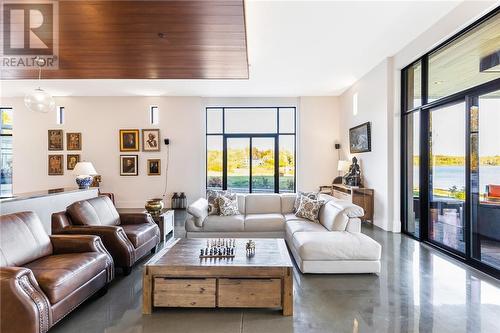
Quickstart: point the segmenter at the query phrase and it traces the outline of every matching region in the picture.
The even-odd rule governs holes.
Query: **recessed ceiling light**
[[[444,81],[442,80],[438,81],[434,81],[433,83],[436,85],[438,85],[444,83]]]

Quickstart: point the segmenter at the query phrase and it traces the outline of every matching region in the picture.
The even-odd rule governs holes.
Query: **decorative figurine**
[[[357,163],[357,158],[353,156],[352,160],[352,164],[350,166],[348,171],[343,177],[345,185],[352,186],[361,186],[361,174],[360,167]]]
[[[246,244],[246,256],[249,257],[253,257],[255,254],[255,242],[251,240],[249,240]]]

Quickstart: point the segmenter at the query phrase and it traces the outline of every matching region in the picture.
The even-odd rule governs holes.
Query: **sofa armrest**
[[[356,233],[361,233],[361,222],[360,218],[349,218],[349,219],[346,226],[346,231]]]
[[[185,228],[186,232],[194,232],[201,231],[204,229],[198,225],[200,224],[201,226],[203,221],[198,221],[198,219],[192,216],[190,217],[188,217],[185,222]]]
[[[139,224],[147,223],[149,222],[154,223],[154,221],[149,213],[119,213],[120,219],[120,223],[124,225]]]
[[[114,277],[114,265],[112,257],[103,244],[99,236],[91,235],[49,235],[52,245],[54,254],[76,253],[89,252],[98,252],[106,255],[107,267],[107,282],[111,282]]]
[[[52,214],[51,219],[51,229],[53,234],[57,234],[61,232],[64,228],[71,225],[71,223],[68,216],[67,216],[65,211],[61,211],[63,212],[57,212]]]
[[[0,331],[4,333],[24,332],[29,333],[44,333],[48,331],[52,324],[51,307],[48,299],[42,291],[33,275],[32,271],[26,268],[18,267],[0,267],[0,316],[2,319],[0,322]]]
[[[364,216],[364,209],[361,207],[346,200],[336,199],[332,199],[334,200],[329,201],[329,203],[335,206],[343,212],[347,217],[352,218],[359,218],[363,216]]]
[[[64,234],[95,235],[100,237],[104,245],[111,255],[114,261],[115,265],[125,267],[131,267],[135,261],[135,249],[122,227],[118,226],[105,226],[101,225],[95,226],[90,225],[84,226],[79,226],[72,225],[63,229],[61,233]]]
[[[188,206],[187,211],[190,214],[194,217],[199,221],[203,221],[208,215],[208,211],[209,207],[208,201],[204,198],[200,198]]]

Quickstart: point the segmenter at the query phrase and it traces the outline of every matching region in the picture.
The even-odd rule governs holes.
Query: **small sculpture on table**
[[[206,247],[200,249],[200,253],[199,258],[235,258],[235,252],[236,244],[235,239],[222,239],[217,239],[206,240]]]
[[[350,165],[348,173],[343,176],[344,181],[345,185],[352,186],[361,186],[361,174],[360,167],[357,163],[357,158],[353,156],[352,160],[352,164]]]
[[[249,257],[249,258],[254,256],[255,254],[255,242],[251,240],[249,240],[246,244],[246,256]]]

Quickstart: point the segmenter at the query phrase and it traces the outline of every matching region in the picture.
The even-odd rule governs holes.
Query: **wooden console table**
[[[365,215],[360,220],[373,222],[374,208],[374,189],[352,187],[341,184],[333,184],[332,186],[321,186],[320,189],[321,193],[329,194],[336,198],[349,201],[363,208],[365,213]],[[330,193],[328,193],[328,187],[330,188]]]

